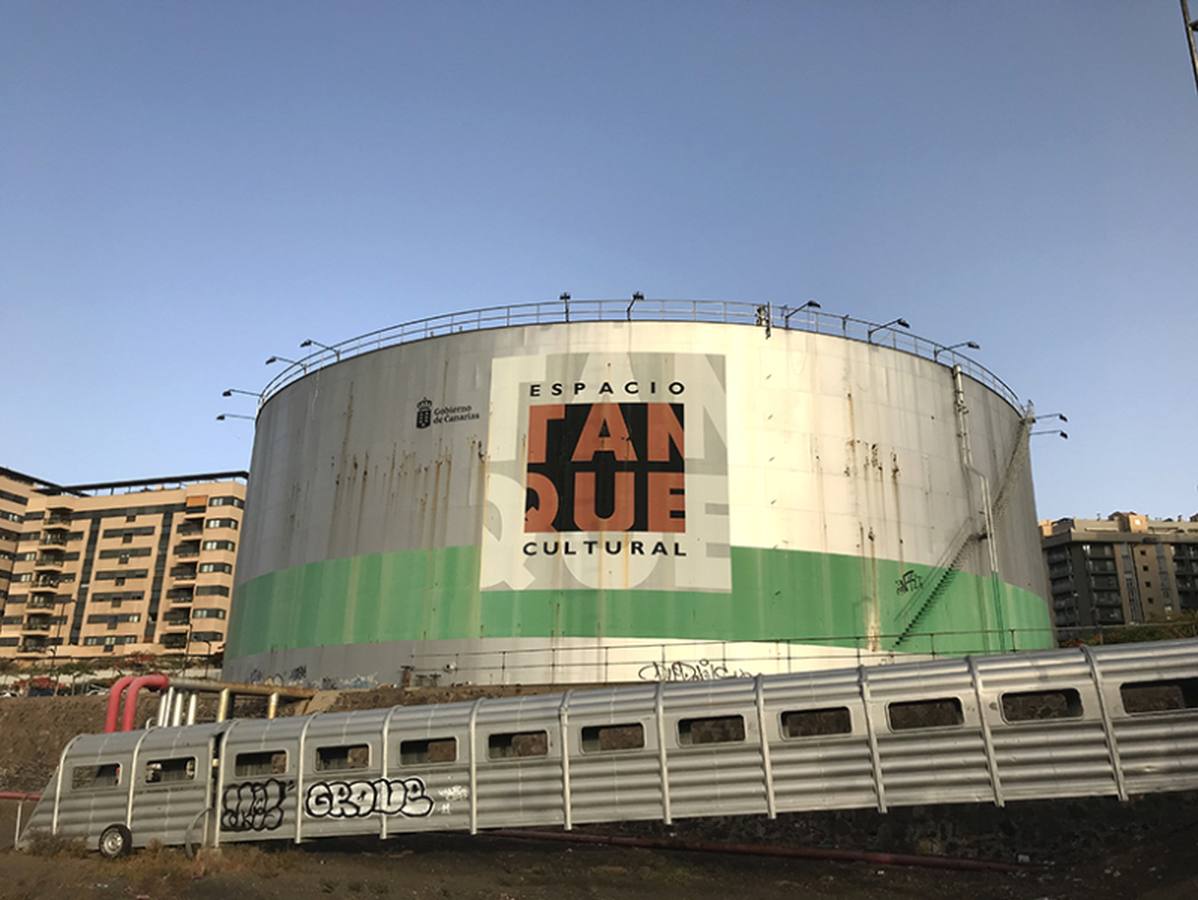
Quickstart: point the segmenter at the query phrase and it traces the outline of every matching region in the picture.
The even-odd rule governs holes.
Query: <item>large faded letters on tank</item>
[[[731,588],[729,541],[724,357],[718,355],[650,353],[567,353],[495,359],[492,370],[488,469],[480,586],[482,590],[647,589],[728,592]]]

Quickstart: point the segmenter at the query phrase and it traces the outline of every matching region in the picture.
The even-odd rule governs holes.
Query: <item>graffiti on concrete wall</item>
[[[723,663],[702,659],[695,661],[649,662],[638,670],[638,678],[643,681],[703,681],[733,678],[751,678],[752,674],[740,668],[730,668]]]
[[[295,784],[272,778],[264,781],[232,784],[225,788],[222,796],[221,811],[221,829],[231,832],[270,831],[279,828],[283,819],[283,804],[289,790]]]
[[[380,814],[392,816],[425,817],[432,813],[435,801],[428,796],[425,782],[419,776],[400,779],[377,779],[348,781],[325,781],[312,784],[307,790],[305,798],[305,809],[308,815],[315,818],[352,818]]]

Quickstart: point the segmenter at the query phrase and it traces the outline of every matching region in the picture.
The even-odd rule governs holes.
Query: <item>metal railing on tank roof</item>
[[[692,322],[738,324],[764,328],[768,332],[793,330],[840,337],[910,353],[950,367],[959,365],[963,373],[998,394],[1022,413],[1024,409],[1015,391],[983,365],[954,349],[906,330],[844,315],[834,315],[812,309],[739,300],[696,300],[637,298],[631,301],[624,299],[566,299],[480,308],[418,319],[359,335],[319,349],[287,365],[264,388],[259,396],[259,407],[286,386],[316,370],[351,357],[397,345],[465,332],[520,326],[613,321]]]

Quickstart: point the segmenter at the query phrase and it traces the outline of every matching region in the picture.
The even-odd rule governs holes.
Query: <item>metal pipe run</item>
[[[157,715],[155,720],[158,727],[166,727],[169,723],[169,716],[175,690],[173,687],[168,687],[166,691],[160,692]]]
[[[122,694],[135,677],[127,675],[119,678],[114,682],[110,689],[105,721],[104,732],[109,733],[116,731],[120,710]]]
[[[134,730],[137,710],[138,694],[143,687],[154,688],[165,690],[169,683],[167,676],[158,674],[139,676],[133,679],[128,685],[123,714],[122,730],[129,731]]]
[[[500,829],[481,833],[486,836],[527,840],[589,844],[723,854],[861,862],[883,865],[898,865],[969,871],[1025,872],[1039,867],[1028,864],[1016,864],[990,860],[830,848],[729,843],[659,838],[646,838],[573,832],[555,832],[519,829]]]

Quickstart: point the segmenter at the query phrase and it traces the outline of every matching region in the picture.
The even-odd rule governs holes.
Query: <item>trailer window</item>
[[[317,748],[315,769],[319,771],[352,770],[367,768],[369,764],[370,750],[369,745],[364,744],[347,745]]]
[[[963,725],[964,719],[960,700],[953,697],[928,700],[890,703],[888,707],[888,714],[891,729],[895,731],[955,726]]]
[[[1006,721],[1013,722],[1074,718],[1083,716],[1082,702],[1078,691],[1074,689],[1058,689],[1056,690],[1016,692],[1004,693],[1001,698],[1003,716]]]
[[[236,754],[234,770],[236,775],[241,776],[269,775],[286,773],[288,764],[286,751],[259,751]]]
[[[745,728],[743,715],[684,719],[678,721],[678,738],[681,745],[687,746],[731,742],[743,742],[745,738]]]
[[[851,716],[848,707],[826,708],[782,712],[781,720],[783,737],[794,738],[847,734],[852,732]]]
[[[194,780],[196,768],[196,761],[194,757],[177,758],[151,761],[147,763],[145,773],[146,784],[182,782]]]
[[[1180,678],[1167,680],[1125,683],[1121,685],[1121,695],[1125,711],[1129,714],[1140,714],[1198,708],[1198,678]]]
[[[491,734],[488,740],[488,754],[490,759],[498,759],[547,756],[548,750],[548,738],[547,731],[537,731]]]
[[[438,739],[417,739],[402,741],[400,745],[400,757],[401,765],[412,765],[446,763],[456,762],[457,756],[457,749],[456,738],[451,737]]]
[[[586,726],[581,729],[581,744],[583,752],[601,752],[640,749],[645,746],[643,725],[639,723],[625,724]]]
[[[83,790],[115,786],[120,783],[121,766],[117,762],[99,765],[83,766],[78,766],[73,769],[71,783],[72,789]]]

